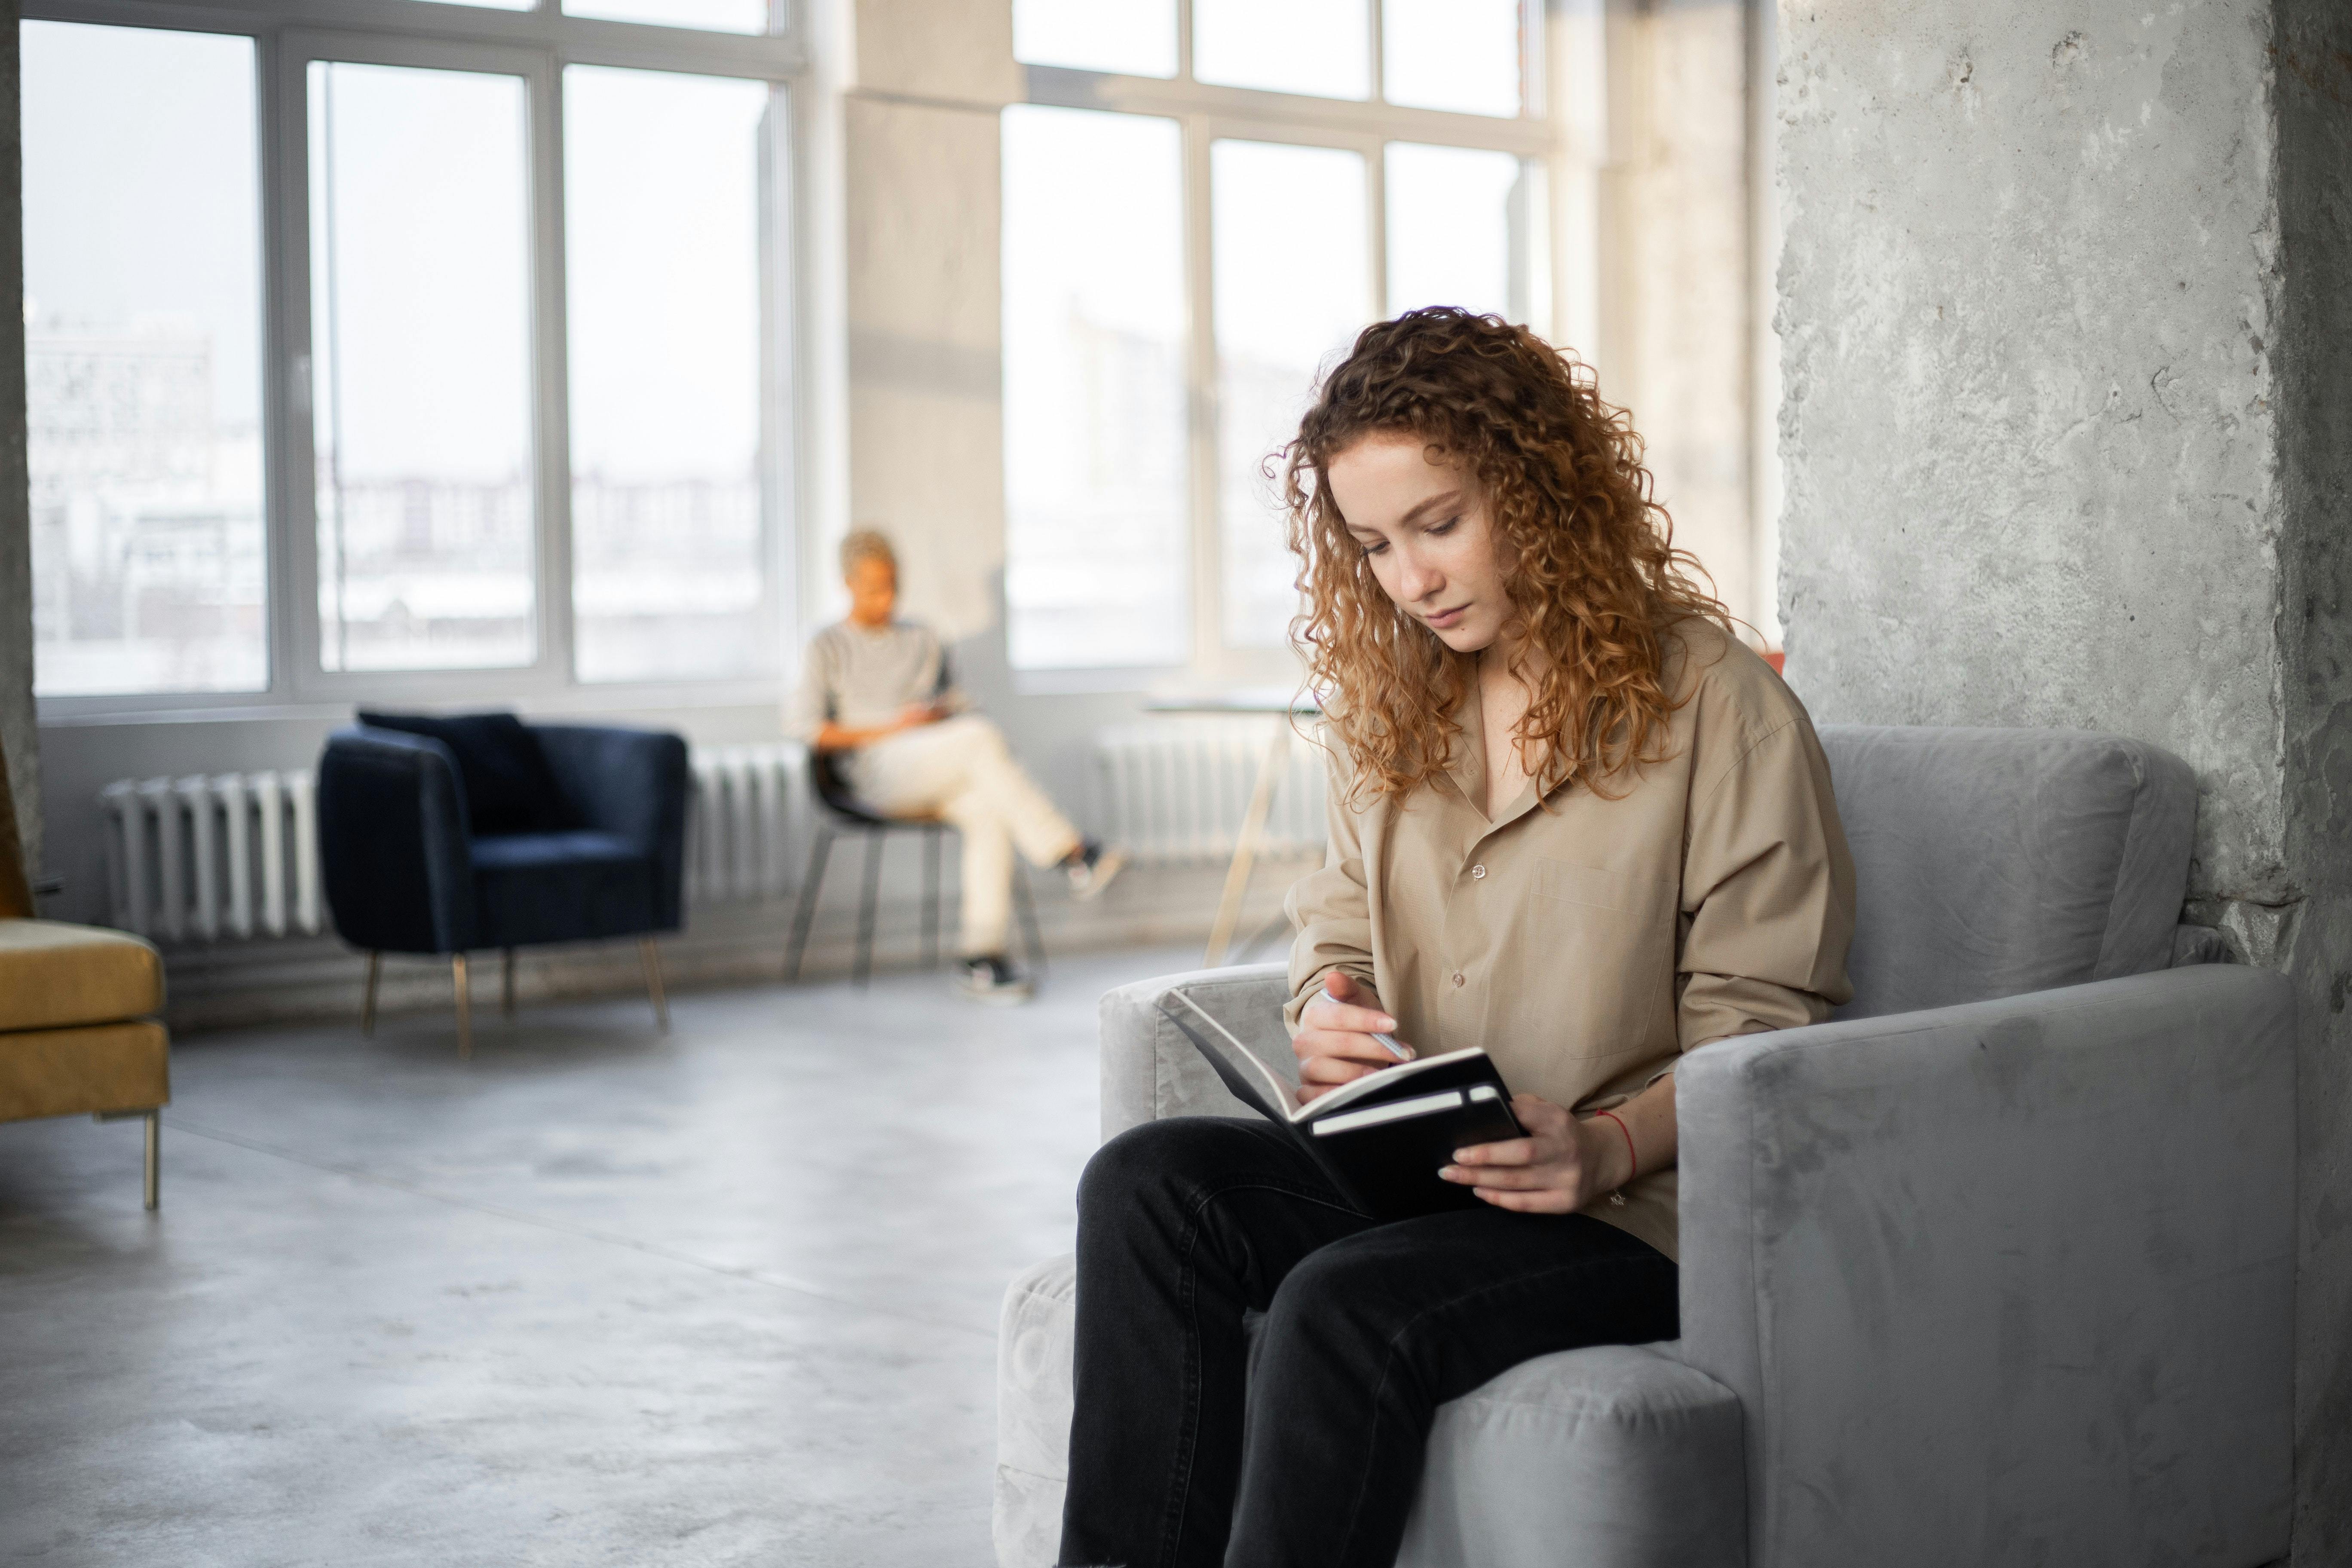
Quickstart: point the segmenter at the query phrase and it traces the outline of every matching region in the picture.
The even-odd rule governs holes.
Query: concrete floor
[[[642,1002],[547,1006],[484,1024],[471,1065],[458,1063],[446,1016],[388,1018],[373,1042],[345,1026],[192,1036],[175,1049],[161,1215],[139,1208],[137,1125],[67,1121],[0,1126],[0,1560],[78,1564],[806,1564],[982,1568],[988,1562],[995,1315],[1003,1284],[1023,1266],[1069,1245],[1073,1181],[1096,1140],[1095,1003],[1106,987],[1197,963],[1196,949],[1087,955],[1057,963],[1042,998],[1024,1009],[973,1008],[940,974],[884,976],[864,995],[840,984],[679,995],[667,1042]]]

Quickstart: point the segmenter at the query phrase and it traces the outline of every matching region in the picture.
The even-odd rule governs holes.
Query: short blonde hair
[[[878,560],[889,566],[895,575],[898,570],[898,559],[888,537],[879,530],[868,527],[855,530],[844,537],[839,549],[840,568],[845,580],[859,562],[869,559]]]

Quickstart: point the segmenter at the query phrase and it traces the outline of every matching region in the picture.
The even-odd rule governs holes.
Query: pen
[[[1393,1036],[1384,1033],[1373,1033],[1370,1037],[1384,1048],[1400,1062],[1411,1059],[1411,1054]]]

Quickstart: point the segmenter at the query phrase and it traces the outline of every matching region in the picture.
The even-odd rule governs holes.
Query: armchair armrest
[[[461,952],[474,945],[476,914],[467,813],[457,763],[446,746],[437,740],[394,731],[361,728],[339,731],[330,737],[317,773],[318,830],[323,887],[337,930],[352,945],[365,949],[430,953]]]
[[[1136,983],[1107,992],[1100,1003],[1101,1133],[1106,1141],[1132,1126],[1173,1116],[1196,1114],[1254,1117],[1257,1114],[1229,1093],[1187,1038],[1157,1011],[1157,998],[1171,989],[1182,990],[1258,1055],[1295,1083],[1297,1068],[1280,1015],[1288,994],[1286,964],[1276,963],[1186,972]]]
[[[623,837],[641,847],[656,861],[655,921],[659,929],[675,930],[680,924],[688,777],[688,749],[683,739],[673,733],[612,727],[532,725],[532,731],[574,816],[586,826]]]
[[[2291,1495],[2295,997],[2287,980],[2250,967],[2203,965],[1936,1010],[1747,1037],[1696,1051],[1679,1068],[1684,1359],[1738,1394],[1747,1429],[1751,1568],[1990,1563],[2266,1562],[2285,1553]]]

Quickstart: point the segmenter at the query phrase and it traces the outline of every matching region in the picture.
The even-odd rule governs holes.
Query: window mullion
[[[299,119],[299,104],[288,105],[278,39],[273,32],[254,37],[258,208],[262,298],[258,317],[263,339],[261,432],[264,454],[263,512],[265,578],[263,617],[267,640],[267,691],[274,698],[288,698],[295,688],[302,637],[297,609],[301,598],[297,568],[289,545],[298,502],[291,435],[295,406],[301,401],[294,358],[296,338],[282,303],[289,292],[283,228],[289,221],[288,181],[299,178],[299,171],[289,171],[282,136],[290,113]]]
[[[782,668],[782,656],[797,645],[800,625],[799,521],[806,515],[795,432],[800,426],[804,377],[797,283],[803,227],[798,220],[797,128],[803,93],[772,89],[763,151],[760,216],[761,311],[764,354],[761,377],[761,552],[767,574],[761,623],[774,645],[771,665]]]
[[[279,490],[271,506],[271,561],[281,565],[272,620],[286,646],[284,694],[297,700],[321,695],[317,499],[310,265],[308,53],[294,36],[277,32],[265,36],[274,99],[275,173],[267,191],[277,230],[272,253],[278,270],[269,314],[281,336],[272,366],[282,391],[277,404]]]
[[[1220,407],[1213,305],[1213,265],[1210,181],[1211,123],[1199,115],[1183,117],[1183,216],[1187,261],[1189,412],[1192,537],[1192,668],[1205,674],[1219,674],[1224,662],[1223,629],[1223,525],[1218,451]],[[1188,20],[1189,0],[1179,0]]]
[[[551,54],[531,79],[530,145],[532,261],[532,336],[535,390],[534,465],[539,478],[536,516],[540,620],[537,665],[551,685],[564,686],[574,680],[571,510],[571,480],[564,190],[562,71]]]

